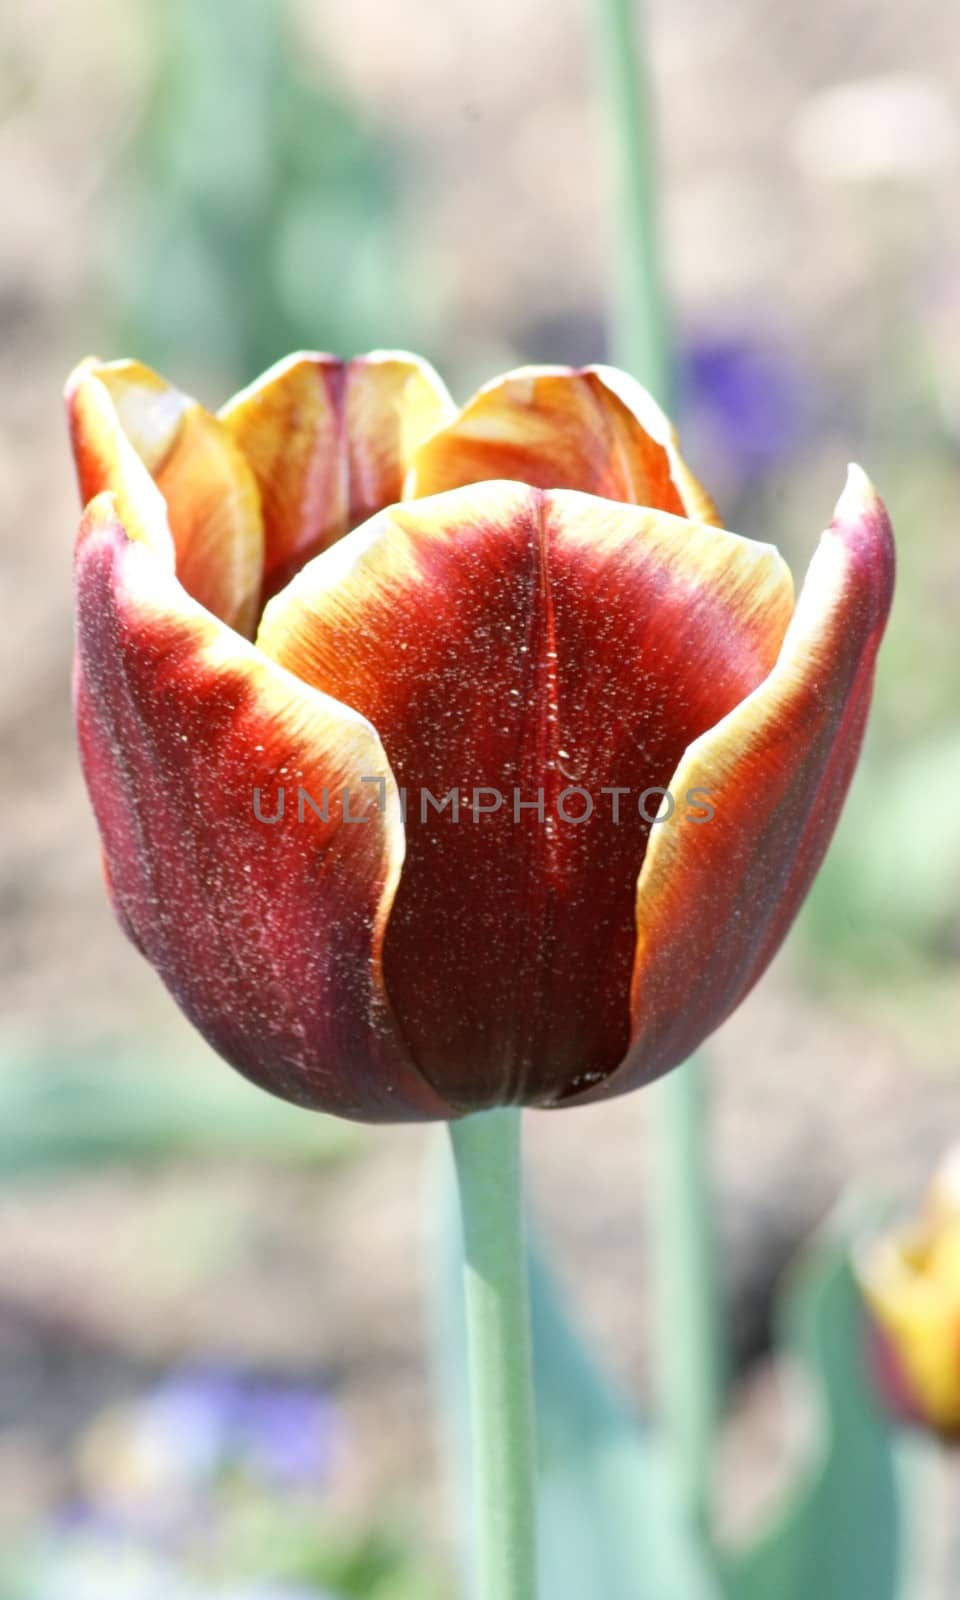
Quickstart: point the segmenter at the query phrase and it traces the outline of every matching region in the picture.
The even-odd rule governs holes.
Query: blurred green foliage
[[[362,1135],[354,1125],[327,1116],[309,1115],[244,1083],[234,1072],[218,1071],[211,1060],[198,1061],[197,1071],[171,1071],[169,1064],[105,1059],[102,1054],[95,1059],[0,1059],[0,1180],[11,1180],[109,1162],[231,1157],[321,1165],[347,1158],[361,1148]]]
[[[262,1503],[258,1514],[251,1514],[250,1505],[239,1505],[237,1518],[223,1527],[223,1550],[229,1553],[229,1570],[238,1574],[254,1572],[269,1575],[270,1581],[314,1587],[340,1600],[448,1600],[449,1591],[431,1560],[416,1552],[404,1518],[393,1518],[388,1510],[363,1531],[351,1531],[330,1517],[318,1516],[316,1505],[292,1513],[278,1502]]]
[[[173,1541],[81,1522],[72,1532],[60,1527],[8,1546],[0,1559],[0,1593],[8,1600],[126,1600],[252,1600],[407,1600],[450,1600],[450,1590],[432,1562],[416,1551],[409,1534],[389,1512],[354,1530],[319,1502],[293,1509],[281,1499],[259,1495],[207,1506],[195,1532],[196,1550],[178,1548],[171,1563],[169,1546]],[[250,1572],[261,1575],[255,1587],[250,1585]]]
[[[827,982],[852,981],[875,989],[882,979],[888,1004],[897,1005],[920,1027],[924,1009],[917,986],[955,985],[960,950],[960,733],[956,724],[960,696],[960,651],[957,647],[956,598],[960,590],[960,561],[955,542],[944,539],[944,508],[960,493],[960,473],[940,418],[932,408],[912,425],[906,448],[877,441],[864,447],[878,460],[877,478],[890,510],[898,540],[899,566],[894,608],[879,659],[875,698],[865,752],[836,836],[800,920],[806,964]]]
[[[718,1551],[726,1600],[871,1600],[894,1600],[903,1590],[905,1532],[896,1429],[880,1410],[865,1358],[866,1338],[861,1301],[851,1257],[864,1230],[877,1224],[875,1205],[849,1199],[819,1236],[808,1245],[782,1287],[777,1310],[778,1349],[805,1377],[815,1408],[815,1433],[773,1518],[748,1545]]]
[[[866,1335],[852,1258],[863,1236],[876,1228],[883,1211],[873,1198],[850,1195],[803,1251],[777,1293],[776,1354],[795,1379],[783,1388],[794,1436],[802,1440],[774,1510],[750,1539],[734,1543],[702,1527],[674,1481],[660,1423],[639,1418],[613,1378],[598,1363],[535,1236],[530,1251],[540,1479],[541,1588],[545,1600],[714,1600],[890,1600],[900,1593],[907,1529],[899,1433],[880,1410],[864,1356]],[[433,1347],[437,1380],[464,1511],[470,1504],[471,1471],[465,1395],[466,1359],[457,1222],[451,1206],[436,1207]]]
[[[383,133],[369,126],[314,66],[309,75],[284,4],[271,0],[169,0],[146,11],[152,78],[139,124],[123,154],[107,215],[114,218],[105,268],[114,321],[110,336],[154,365],[173,371],[189,366],[234,383],[249,380],[276,359],[297,348],[321,348],[344,354],[377,345],[416,342],[418,330],[413,294],[396,289],[406,255],[397,237],[397,160]]]

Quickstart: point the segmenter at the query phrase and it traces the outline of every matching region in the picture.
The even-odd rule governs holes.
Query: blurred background
[[[450,1600],[455,1515],[444,1497],[423,1350],[429,1155],[437,1130],[360,1130],[297,1114],[250,1089],[213,1059],[111,920],[71,738],[69,553],[78,511],[59,398],[65,374],[83,354],[137,354],[213,406],[288,350],[411,346],[437,363],[458,398],[509,363],[603,359],[609,259],[587,0],[271,3],[266,0],[7,0],[0,15],[0,510],[4,607],[0,676],[5,823],[0,838],[0,1600]],[[772,1286],[796,1247],[854,1178],[909,1204],[960,1122],[960,84],[960,19],[948,0],[914,0],[911,6],[650,0],[649,21],[659,103],[664,239],[675,318],[680,422],[687,456],[737,531],[780,543],[799,578],[840,491],[848,459],[861,459],[887,500],[900,539],[901,577],[865,760],[817,889],[772,973],[710,1047],[716,1211],[737,1384],[720,1485],[723,1517],[738,1530],[761,1517],[781,1475],[786,1431],[768,1348]],[[639,1400],[649,1391],[644,1302],[649,1111],[641,1095],[612,1107],[528,1118],[533,1192],[545,1234],[599,1350]],[[960,1485],[942,1476],[931,1494],[918,1596],[956,1517]]]

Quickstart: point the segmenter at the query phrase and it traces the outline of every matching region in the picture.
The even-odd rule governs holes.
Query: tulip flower
[[[894,1415],[947,1437],[960,1438],[960,1145],[951,1152],[933,1182],[922,1215],[915,1224],[874,1241],[861,1252],[857,1264],[859,1280],[868,1309],[871,1356],[882,1398]]]
[[[884,508],[859,468],[851,474],[798,597],[776,548],[724,531],[712,503],[683,463],[670,425],[643,389],[614,369],[525,368],[490,383],[459,411],[432,370],[410,356],[295,356],[213,414],[137,363],[84,364],[68,383],[69,420],[85,511],[76,551],[76,710],[83,764],[103,843],[106,875],[119,920],[200,1032],[242,1073],[291,1102],[363,1120],[442,1119],[502,1104],[574,1105],[631,1090],[674,1068],[741,1003],[779,947],[824,856],[858,757],[893,580],[892,536]]]

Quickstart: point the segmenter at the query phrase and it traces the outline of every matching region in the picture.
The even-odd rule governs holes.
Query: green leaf
[[[0,1181],[107,1161],[160,1159],[175,1155],[209,1156],[245,1154],[253,1158],[324,1162],[350,1155],[361,1140],[355,1129],[338,1120],[309,1113],[268,1096],[212,1061],[197,1061],[194,1071],[160,1062],[136,1066],[120,1060],[0,1061]]]
[[[575,1325],[543,1256],[534,1243],[530,1260],[540,1451],[541,1595],[547,1600],[583,1600],[584,1596],[602,1596],[604,1600],[714,1600],[718,1593],[696,1542],[692,1524],[678,1500],[664,1452],[650,1429],[643,1426],[610,1378],[604,1373]]]
[[[813,1386],[819,1412],[819,1435],[812,1456],[773,1522],[751,1547],[727,1553],[722,1561],[725,1594],[732,1600],[892,1600],[900,1586],[901,1546],[896,1435],[876,1404],[865,1359],[861,1304],[850,1261],[851,1226],[838,1224],[821,1238],[795,1268],[787,1284],[780,1315],[784,1350],[798,1363]]]

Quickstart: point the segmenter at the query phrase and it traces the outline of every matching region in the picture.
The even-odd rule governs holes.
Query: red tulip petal
[[[359,715],[298,682],[188,597],[161,556],[125,534],[109,494],[92,501],[82,522],[76,561],[78,633],[76,705],[84,769],[102,835],[111,889],[121,920],[200,1032],[239,1070],[266,1088],[298,1104],[366,1120],[445,1117],[448,1109],[413,1068],[397,1036],[382,986],[381,957],[384,929],[404,853],[396,786],[377,736]],[[301,784],[319,806],[329,790],[329,822],[308,805],[297,821],[296,793]],[[284,790],[285,816],[272,825],[254,814],[254,793],[262,790],[261,818],[274,817]],[[340,796],[350,788],[350,822]]]
[[[674,429],[648,393],[631,378],[611,367],[580,368],[523,367],[484,386],[455,418],[425,441],[417,452],[405,492],[407,498],[432,494],[489,479],[513,479],[542,488],[575,488],[609,499],[647,506],[715,525],[719,520],[713,503],[682,462]]]
[[[416,446],[454,411],[453,403],[433,368],[413,356],[381,352],[347,361],[320,354],[296,354],[278,364],[221,409],[221,419],[251,465],[261,493],[266,531],[265,598],[276,592],[305,561],[342,537],[348,530],[401,497],[405,475]]]
[[[677,792],[706,787],[714,813],[708,823],[656,828],[643,864],[636,896],[637,948],[633,982],[634,1040],[622,1067],[587,1099],[631,1089],[680,1063],[739,1005],[774,956],[808,891],[830,842],[858,757],[872,690],[875,659],[892,600],[894,565],[892,533],[885,509],[861,471],[852,467],[846,491],[814,557],[776,667],[756,691],[687,749],[671,783]]]
[[[189,594],[240,632],[252,633],[257,620],[263,561],[263,531],[258,494],[252,473],[223,426],[208,411],[138,362],[124,361],[102,364],[90,360],[77,369],[67,384],[68,415],[83,503],[106,490],[115,493],[121,516],[132,537],[148,537],[154,544],[167,542],[163,524],[167,523],[175,545],[178,577]],[[147,473],[152,478],[163,504],[152,494]]]
[[[609,1072],[628,1046],[635,882],[650,825],[636,811],[639,792],[668,782],[684,748],[762,682],[776,658],[793,607],[790,576],[774,549],[672,517],[565,491],[548,494],[511,483],[491,483],[391,508],[314,561],[267,607],[257,643],[302,678],[362,712],[377,728],[399,782],[408,787],[407,858],[385,942],[385,983],[421,1069],[462,1109],[511,1100],[550,1100],[582,1072]],[[557,796],[577,785],[588,789],[596,808],[584,824],[557,820]],[[464,792],[460,822],[421,809],[421,787],[440,799],[455,787]],[[475,822],[469,811],[475,785],[501,790],[504,808]],[[604,786],[630,788],[619,825]],[[513,816],[513,796],[535,802],[544,789],[544,822],[530,809]],[[586,803],[568,794],[563,804],[569,816]]]

